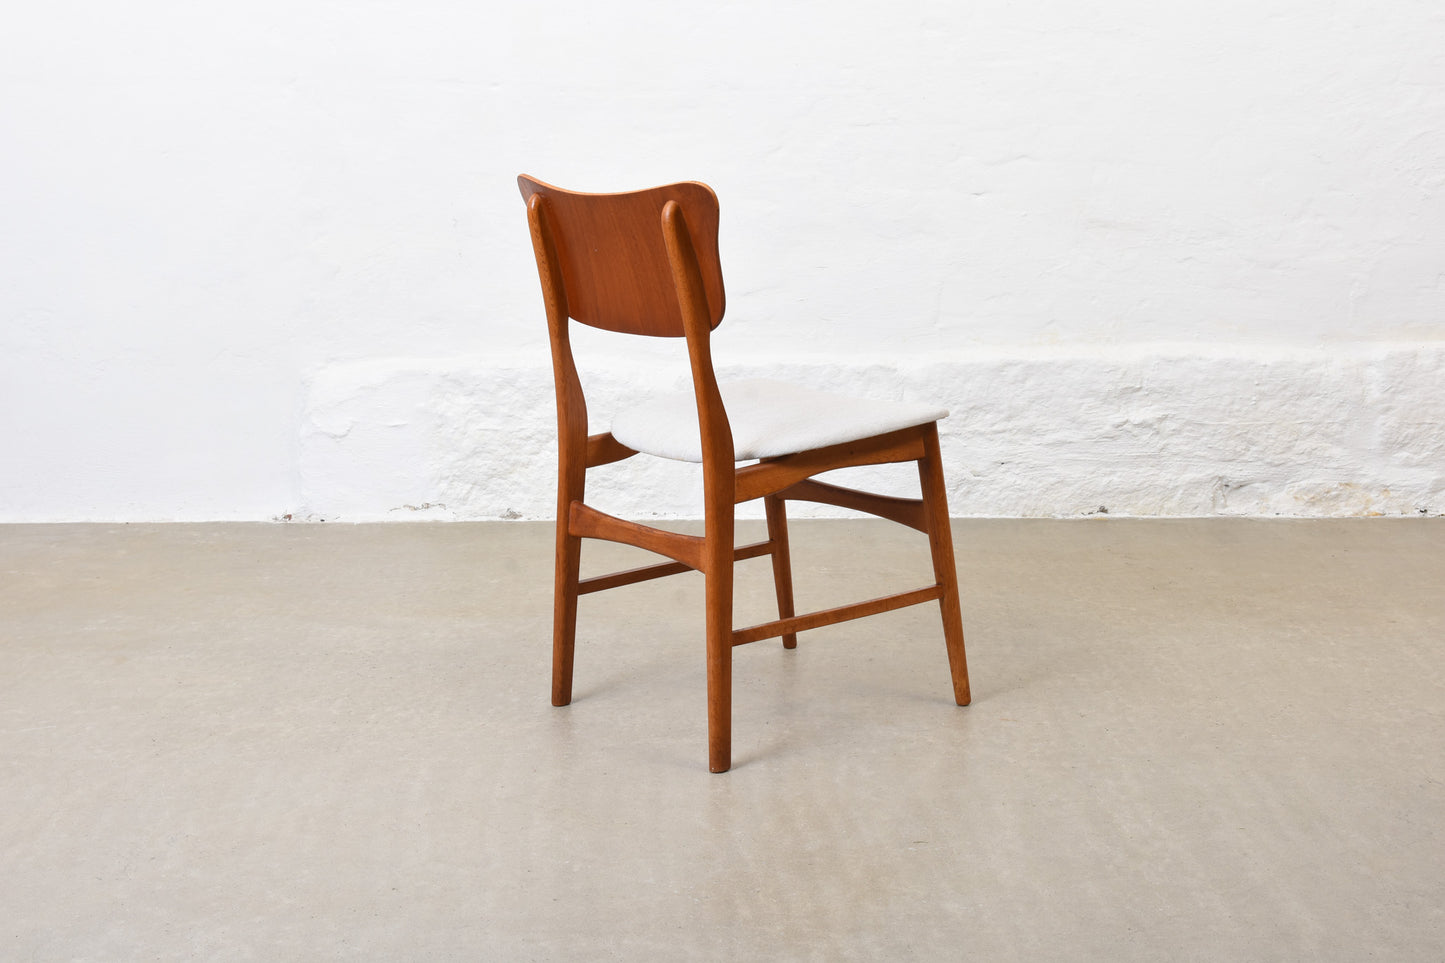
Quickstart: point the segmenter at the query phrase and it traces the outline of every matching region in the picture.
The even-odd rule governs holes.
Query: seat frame
[[[969,705],[970,691],[945,484],[936,421],[858,440],[737,465],[730,426],[713,369],[710,338],[724,311],[716,242],[718,215],[716,198],[707,186],[691,182],[622,194],[583,194],[520,176],[548,322],[556,391],[559,451],[551,703],[563,707],[571,702],[578,602],[579,596],[691,570],[704,573],[709,769],[721,773],[731,767],[732,648],[780,636],[786,649],[796,648],[798,632],[926,602],[939,602],[955,703]],[[703,536],[674,533],[608,515],[584,503],[587,470],[637,455],[607,432],[589,435],[586,403],[570,345],[569,320],[614,330],[686,338],[701,438],[705,522]],[[928,535],[935,581],[931,586],[801,615],[795,614],[785,503],[790,500],[824,503],[887,518]],[[770,555],[779,619],[741,628],[733,627],[734,562]],[[814,480],[813,475],[844,467],[916,461],[922,497],[910,499],[854,490]],[[586,537],[621,542],[665,556],[673,561],[580,579],[581,543]],[[747,545],[735,545],[735,505],[763,498],[768,539]],[[635,286],[651,277],[670,274],[671,285],[653,284],[653,290],[607,290],[607,285]],[[649,220],[663,243],[647,249]],[[649,251],[666,263],[639,265]]]

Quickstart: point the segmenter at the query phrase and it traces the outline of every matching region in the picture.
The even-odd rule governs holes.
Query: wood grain
[[[544,196],[555,235],[559,286],[566,291],[569,316],[583,323],[618,332],[669,337],[685,335],[671,280],[671,265],[658,227],[663,206],[670,201],[686,207],[709,306],[709,328],[722,322],[725,298],[717,244],[718,202],[710,187],[696,182],[677,183],[646,190],[612,194],[593,194],[563,190],[522,174],[517,181],[524,199]]]
[[[910,461],[923,457],[923,432],[929,426],[916,426],[872,437],[764,460],[736,470],[735,502],[740,503],[780,491],[797,482],[823,472],[843,467]]]
[[[585,460],[588,468],[614,463],[636,455],[636,451],[619,442],[608,432],[589,436],[587,440]]]
[[[927,524],[923,501],[919,499],[906,499],[856,490],[808,479],[791,485],[774,496],[790,500],[801,500],[827,504],[863,512],[887,519],[917,530],[926,532]]]
[[[575,500],[569,510],[569,530],[573,536],[607,540],[632,545],[673,559],[693,569],[704,570],[705,539],[663,530],[614,517]]]
[[[918,468],[928,520],[928,531],[932,561],[936,580],[943,590],[940,600],[940,609],[956,705],[967,706],[972,701],[961,618],[961,604],[958,589],[945,484],[936,425],[930,425],[925,436],[925,457],[919,461]]]
[[[696,569],[681,562],[669,562],[650,565],[588,578],[580,581],[578,587],[578,594],[586,594],[691,571]],[[774,544],[770,541],[764,541],[734,548],[734,562],[770,554]]]
[[[825,626],[939,599],[943,591],[940,586],[935,585],[920,589],[899,593],[798,616],[762,623],[732,632],[732,645],[736,646],[782,635]]]

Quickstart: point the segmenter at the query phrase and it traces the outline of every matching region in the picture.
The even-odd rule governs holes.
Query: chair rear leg
[[[571,702],[576,627],[581,538],[567,534],[568,521],[565,515],[557,521],[554,600],[554,628],[552,670],[552,705],[565,706]]]
[[[785,501],[776,495],[769,495],[764,498],[769,540],[773,543],[771,559],[779,617],[785,619],[795,616]],[[784,648],[793,649],[798,644],[795,632],[782,636]]]
[[[932,560],[936,580],[943,590],[939,601],[956,705],[967,706],[971,698],[961,618],[961,605],[958,590],[945,483],[940,454],[936,424],[925,435],[925,455],[918,463],[923,500],[925,507]]]
[[[731,765],[732,629],[732,572],[729,568],[710,572],[706,575],[706,636],[709,767],[712,773],[728,772]]]
[[[732,664],[734,560],[734,520],[730,486],[707,492],[706,547],[704,553],[708,738],[709,742],[709,768],[712,773],[725,772],[731,768]]]

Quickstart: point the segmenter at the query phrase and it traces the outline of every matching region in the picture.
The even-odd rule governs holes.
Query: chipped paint
[[[1445,348],[1411,345],[1355,350],[1199,350],[1189,346],[982,355],[964,360],[892,365],[721,365],[720,377],[776,377],[879,397],[937,400],[953,412],[942,425],[952,510],[961,516],[1211,516],[1367,517],[1441,514],[1445,491]],[[306,512],[357,520],[396,517],[396,506],[420,506],[431,518],[551,518],[553,513],[554,432],[550,368],[462,359],[376,359],[326,368],[314,378],[300,444]],[[701,508],[698,467],[654,459],[634,459],[590,472],[589,496],[613,513],[638,517],[698,517]],[[593,431],[605,430],[610,412],[630,399],[685,384],[674,366],[650,362],[633,371],[610,363],[586,374]],[[850,478],[885,490],[906,491],[917,482],[902,465],[850,470]],[[837,514],[835,509],[799,504],[797,515]]]

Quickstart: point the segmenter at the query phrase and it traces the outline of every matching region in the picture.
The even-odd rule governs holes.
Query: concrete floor
[[[0,959],[757,960],[1442,960],[1445,943],[1445,519],[1337,521],[958,521],[957,536],[975,704],[953,707],[936,610],[929,605],[805,634],[793,653],[770,641],[736,650],[735,770],[706,772],[700,577],[689,575],[582,599],[576,702],[564,710],[548,705],[550,526],[537,524],[7,526],[0,536]],[[800,604],[816,608],[928,582],[922,538],[882,522],[795,522]],[[742,562],[738,623],[771,616],[767,561]],[[596,545],[585,570],[636,563],[632,550]]]

